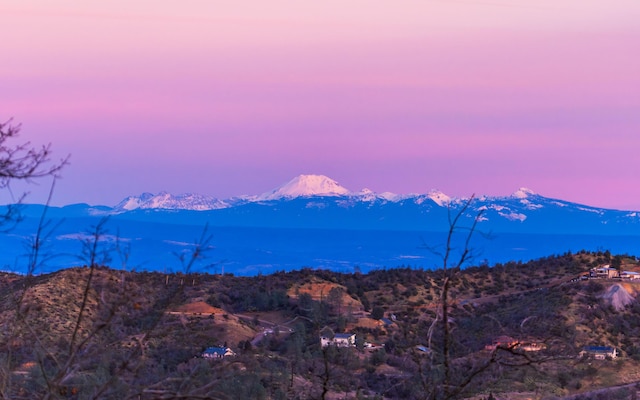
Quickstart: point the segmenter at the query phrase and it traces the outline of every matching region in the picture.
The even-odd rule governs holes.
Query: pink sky
[[[438,189],[453,196],[510,194],[523,185],[543,195],[596,206],[640,210],[640,3],[636,0],[504,0],[294,1],[123,1],[4,0],[0,5],[0,35],[3,60],[0,64],[0,120],[11,118],[23,124],[23,138],[37,144],[51,142],[57,155],[71,154],[71,161],[57,187],[53,203],[115,204],[125,196],[147,191],[192,192],[221,197],[265,192],[301,173],[326,174],[350,189],[411,193]],[[43,185],[32,190],[30,201],[42,201]]]

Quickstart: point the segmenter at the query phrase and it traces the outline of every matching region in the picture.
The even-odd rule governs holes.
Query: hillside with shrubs
[[[591,269],[614,264],[621,270],[639,270],[636,258],[599,253],[580,252],[531,261],[469,267],[451,275],[446,307],[442,307],[443,270],[429,271],[407,267],[349,274],[309,269],[250,277],[225,274],[133,272],[92,265],[40,275],[0,275],[0,392],[4,398],[139,399],[200,398],[223,399],[428,399],[451,398],[564,398],[572,395],[584,398],[635,398],[635,383],[640,381],[640,304],[636,301],[640,286],[635,280],[588,278]],[[596,346],[616,349],[615,357],[596,358],[583,350]],[[321,346],[320,336],[330,339],[356,335],[352,344]],[[218,347],[230,350],[224,358],[203,357],[205,349]],[[447,329],[443,329],[443,308],[447,308]]]

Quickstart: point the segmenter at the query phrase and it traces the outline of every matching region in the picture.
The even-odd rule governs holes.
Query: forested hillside
[[[640,380],[640,307],[636,300],[640,285],[631,280],[580,278],[591,269],[613,262],[626,271],[639,269],[634,258],[584,252],[551,257],[530,262],[466,268],[453,275],[448,291],[448,330],[442,322],[442,272],[407,269],[376,270],[366,274],[345,274],[309,269],[252,277],[199,274],[169,274],[120,271],[98,266],[69,269],[46,275],[26,276],[3,273],[0,287],[2,363],[0,388],[5,398],[236,398],[275,399],[298,398],[407,398],[411,399],[489,397],[517,398],[517,394],[540,398],[568,395]],[[587,345],[615,347],[619,356],[596,360],[580,353]],[[235,354],[218,359],[202,358],[203,351],[216,345]],[[321,346],[320,336],[332,341],[355,333],[355,340],[349,346]]]

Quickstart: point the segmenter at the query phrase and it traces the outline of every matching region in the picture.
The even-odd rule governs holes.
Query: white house
[[[633,280],[640,279],[640,273],[631,271],[622,271],[620,275],[621,278],[624,279]]]
[[[604,265],[604,266],[596,268],[590,270],[590,278],[603,278],[605,279],[618,278],[620,277],[618,270],[609,266],[611,265]]]
[[[321,335],[320,339],[322,347],[326,347],[332,345],[338,347],[351,347],[355,346],[356,338],[356,334],[352,333],[337,333],[332,337],[325,335]]]
[[[230,356],[234,356],[237,354],[227,347],[209,347],[205,349],[201,355],[204,358],[215,359],[219,359]]]
[[[612,359],[616,358],[618,354],[616,348],[608,346],[585,346],[581,352],[579,353],[581,357],[587,355],[596,359],[603,360],[608,357]]]

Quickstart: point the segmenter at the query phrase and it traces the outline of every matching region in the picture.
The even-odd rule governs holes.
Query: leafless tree
[[[20,181],[31,182],[39,178],[52,177],[57,177],[64,166],[68,164],[69,156],[65,157],[53,163],[51,144],[44,145],[40,147],[33,146],[30,142],[18,142],[21,125],[13,123],[12,118],[5,122],[0,122],[0,190],[8,190],[13,200],[13,205],[7,206],[7,210],[0,216],[0,226],[7,223],[19,221],[19,204],[25,199],[26,193],[14,195],[11,190],[11,183]]]
[[[441,298],[441,312],[443,328],[444,386],[445,397],[448,397],[451,376],[450,359],[450,335],[449,312],[449,301],[448,297],[451,281],[454,277],[466,263],[470,261],[472,254],[470,246],[470,242],[482,215],[482,211],[480,211],[474,216],[471,225],[464,227],[460,226],[460,220],[467,212],[474,199],[474,195],[466,201],[461,209],[453,216],[449,212],[449,228],[447,236],[446,247],[443,257],[443,280]],[[456,261],[455,257],[454,248],[454,234],[459,230],[466,230],[466,235],[463,246]]]
[[[427,332],[428,349],[434,349],[433,337],[436,330],[440,328],[442,339],[442,365],[437,367],[432,353],[428,367],[420,366],[422,376],[427,374],[430,378],[423,385],[430,388],[424,393],[431,399],[443,398],[447,399],[452,397],[459,392],[459,387],[452,386],[452,368],[450,354],[451,343],[452,339],[449,312],[450,304],[449,295],[451,284],[463,266],[467,265],[475,256],[470,244],[474,234],[478,234],[477,225],[482,218],[483,210],[475,212],[470,209],[476,197],[472,196],[461,205],[460,209],[454,210],[451,204],[448,205],[448,230],[443,250],[436,247],[425,246],[431,251],[440,257],[442,261],[442,280],[440,297],[438,303],[436,315]],[[441,377],[435,376],[434,371],[441,371]],[[470,218],[470,223],[464,221]],[[462,233],[462,238],[458,235]]]

